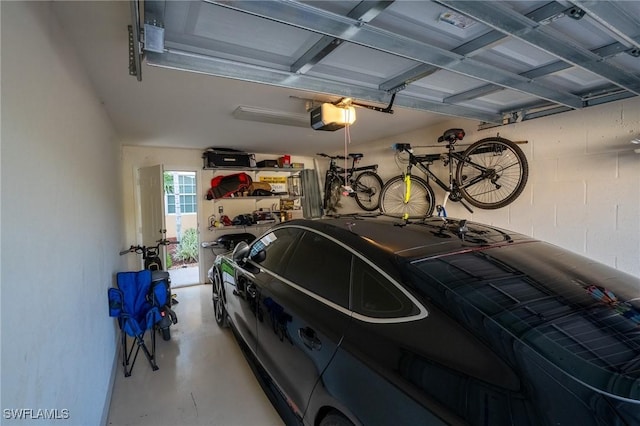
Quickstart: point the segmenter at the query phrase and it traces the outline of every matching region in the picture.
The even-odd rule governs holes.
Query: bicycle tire
[[[342,186],[342,182],[340,178],[336,176],[330,176],[325,184],[324,206],[325,214],[335,213],[340,205],[339,204],[341,194],[340,187]]]
[[[523,191],[528,179],[528,163],[524,152],[512,141],[499,137],[489,137],[476,142],[469,146],[463,153],[465,161],[457,164],[456,176],[461,195],[473,206],[484,209],[495,209],[503,207],[513,202]],[[488,172],[488,175],[483,178],[482,174]],[[468,184],[476,180],[474,184]]]
[[[360,208],[366,211],[373,211],[379,209],[380,203],[380,196],[383,185],[383,181],[378,174],[372,171],[366,171],[359,174],[356,178],[352,189],[355,191],[355,200]]]
[[[329,200],[330,194],[330,181],[336,177],[328,172],[325,175],[325,179],[323,191],[323,199],[322,208],[326,211]]]
[[[382,189],[380,196],[380,209],[383,214],[388,216],[402,218],[407,214],[410,219],[424,218],[433,214],[435,203],[434,204],[435,196],[433,190],[423,178],[413,175],[411,177],[411,189],[409,203],[404,202],[406,185],[404,179],[404,175],[399,175],[386,182]]]

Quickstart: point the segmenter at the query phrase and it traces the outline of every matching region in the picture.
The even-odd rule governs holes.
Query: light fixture
[[[259,122],[307,128],[309,127],[309,118],[308,114],[287,112],[258,107],[248,106],[238,106],[232,113],[233,117],[237,119]]]
[[[476,21],[464,15],[452,11],[448,11],[440,14],[438,18],[439,21],[453,26],[458,28],[464,30],[476,24]]]

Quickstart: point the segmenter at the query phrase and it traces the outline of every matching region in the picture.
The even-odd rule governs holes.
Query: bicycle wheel
[[[528,178],[528,163],[522,150],[514,142],[498,137],[493,137],[480,140],[469,146],[463,154],[466,161],[458,163],[456,175],[461,194],[471,205],[484,209],[495,209],[503,207],[511,203],[522,193]]]
[[[342,183],[340,179],[336,176],[330,176],[325,184],[324,205],[325,214],[335,213],[337,211],[337,207],[340,207],[339,203],[341,194],[341,187]]]
[[[417,176],[412,175],[409,201],[405,203],[406,186],[404,176],[400,175],[392,178],[386,182],[382,189],[380,196],[380,208],[382,213],[389,216],[403,218],[406,214],[410,218],[423,218],[427,216],[431,216],[434,210],[434,203],[435,197],[432,189],[425,180]]]
[[[375,173],[371,171],[365,171],[357,176],[352,189],[355,191],[355,200],[359,207],[366,211],[373,211],[379,208],[380,195],[383,185],[382,179]]]
[[[326,211],[329,202],[331,182],[334,178],[335,177],[327,172],[326,176],[325,174],[325,179],[323,193],[323,201],[322,208]]]

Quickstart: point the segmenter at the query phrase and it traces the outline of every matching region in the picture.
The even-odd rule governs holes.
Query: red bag
[[[216,199],[230,196],[232,194],[239,191],[243,191],[248,189],[252,182],[251,177],[245,173],[230,174],[232,175],[218,176],[214,177],[211,181],[211,188],[207,194],[207,199]]]

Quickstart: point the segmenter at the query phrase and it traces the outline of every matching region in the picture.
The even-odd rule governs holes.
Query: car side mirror
[[[243,261],[246,257],[249,252],[249,244],[244,241],[240,241],[242,242],[237,243],[233,250],[232,255],[232,259],[237,263],[242,263]]]
[[[260,250],[252,256],[251,255],[251,260],[252,260],[257,263],[259,263],[265,260],[266,258],[266,251],[264,250]]]

